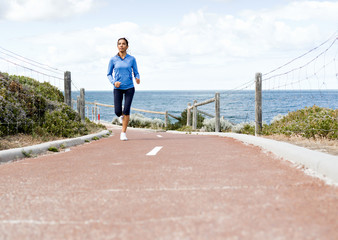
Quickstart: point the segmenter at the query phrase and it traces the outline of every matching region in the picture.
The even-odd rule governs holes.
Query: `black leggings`
[[[122,114],[125,115],[130,115],[130,111],[131,105],[135,91],[135,89],[134,87],[129,89],[124,90],[118,89],[114,89],[114,103],[115,113],[119,118]],[[124,96],[124,107],[122,112],[122,108],[123,94]]]

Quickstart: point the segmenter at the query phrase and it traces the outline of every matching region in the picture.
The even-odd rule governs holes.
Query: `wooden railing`
[[[100,108],[97,106],[109,107],[114,108],[114,105],[102,104],[103,103],[93,102],[86,102],[86,105],[93,105],[92,110],[92,121],[100,121]],[[179,118],[169,113],[168,112],[168,111],[163,112],[147,110],[139,109],[135,108],[131,108],[131,110],[141,112],[147,113],[164,115],[165,117],[165,127],[167,127],[169,122],[169,116],[175,119],[179,120]],[[89,108],[87,106],[87,113],[89,112]]]
[[[187,113],[187,126],[192,126],[192,129],[195,130],[197,129],[197,114],[200,113],[212,118],[215,118],[215,132],[220,132],[221,129],[220,124],[220,93],[215,93],[215,97],[199,103],[195,100],[192,106],[188,102]],[[91,109],[92,117],[92,121],[100,122],[100,107],[107,107],[114,108],[114,105],[107,104],[95,102],[84,102],[84,93],[79,97],[78,97],[77,101],[73,100],[73,103],[77,103],[77,109],[81,116],[81,119],[84,119],[85,107],[87,110],[87,118],[89,118],[90,109],[88,105],[93,105]],[[167,111],[163,112],[146,110],[142,109],[134,108],[130,109],[134,111],[147,113],[165,115],[165,127],[168,127],[169,121],[169,116],[175,119],[180,120],[179,118],[171,114]],[[197,108],[204,105],[209,104],[215,102],[215,115],[199,110]],[[192,111],[192,117],[191,114],[191,109]],[[190,122],[192,118],[192,123]]]
[[[220,95],[219,93],[215,93],[215,97],[214,98],[198,103],[195,99],[192,107],[190,103],[188,103],[187,112],[187,126],[192,126],[192,127],[193,131],[197,129],[197,114],[200,113],[206,115],[210,117],[215,118],[215,132],[220,132]],[[212,103],[215,102],[215,115],[214,115],[198,110],[197,107],[208,104]],[[192,111],[192,125],[191,124],[191,109]]]
[[[187,113],[187,126],[192,126],[192,129],[195,130],[197,129],[197,117],[198,113],[203,114],[215,119],[215,132],[220,132],[220,94],[215,92],[215,97],[199,103],[195,99],[192,106],[188,102]],[[87,111],[87,118],[89,118],[89,105],[94,105],[91,109],[92,115],[92,121],[96,121],[100,122],[100,110],[99,106],[106,107],[114,108],[114,105],[110,105],[96,102],[86,102],[84,99],[84,90],[81,89],[80,95],[77,100],[78,101],[72,100],[77,103],[77,109],[80,114],[82,120],[84,121],[85,109],[86,107]],[[179,118],[171,114],[167,111],[163,112],[131,108],[131,110],[141,112],[147,113],[165,115],[165,127],[168,127],[169,120],[169,116],[175,119],[180,120]],[[212,103],[215,102],[215,115],[213,115],[197,109],[200,105],[201,106]],[[192,111],[192,125],[191,122],[191,109]]]

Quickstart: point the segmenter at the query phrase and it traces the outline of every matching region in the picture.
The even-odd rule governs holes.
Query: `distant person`
[[[140,85],[140,78],[137,66],[136,60],[132,55],[127,54],[128,44],[128,40],[125,38],[120,38],[117,43],[118,53],[110,59],[108,67],[108,71],[107,75],[109,80],[114,86],[114,103],[115,113],[119,118],[121,124],[122,122],[122,131],[120,135],[120,140],[124,141],[128,140],[126,134],[126,132],[130,117],[130,111],[133,98],[135,91],[133,80],[133,75],[134,75],[136,83]],[[122,103],[124,97],[124,106],[122,111]]]

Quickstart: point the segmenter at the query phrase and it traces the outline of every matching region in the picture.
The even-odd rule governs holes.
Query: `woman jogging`
[[[128,44],[128,40],[124,38],[119,38],[117,44],[118,50],[118,54],[111,58],[108,67],[108,71],[107,75],[109,80],[114,86],[114,103],[115,113],[119,118],[122,125],[122,131],[120,136],[120,140],[124,141],[128,140],[126,134],[127,127],[129,122],[131,105],[133,98],[135,90],[133,82],[133,75],[134,75],[136,83],[140,85],[140,78],[137,67],[136,59],[132,55],[127,54]],[[122,103],[124,97],[124,106],[122,112]]]

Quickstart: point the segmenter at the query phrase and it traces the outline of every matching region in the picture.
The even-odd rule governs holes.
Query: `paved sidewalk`
[[[123,142],[119,140],[119,127],[113,129],[114,136],[72,148],[71,151],[0,165],[0,239],[171,239],[338,239],[338,188],[325,184],[321,180],[306,175],[290,163],[263,152],[257,147],[245,145],[233,139],[214,136],[197,136],[129,129],[128,133],[129,141]]]

